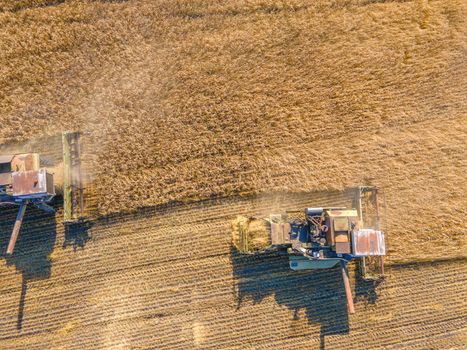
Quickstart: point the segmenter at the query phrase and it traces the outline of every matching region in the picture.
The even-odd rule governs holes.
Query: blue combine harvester
[[[22,154],[0,155],[0,206],[18,206],[18,212],[7,250],[8,256],[13,253],[27,207],[29,204],[50,213],[55,213],[54,207],[48,205],[56,195],[56,188],[53,175],[45,167],[41,167],[39,154],[35,153],[20,153]],[[83,191],[81,177],[79,146],[79,132],[67,132],[62,135],[63,147],[63,184],[62,184],[64,204],[65,222],[73,222],[83,217]]]
[[[287,252],[289,259],[289,265],[292,270],[328,269],[340,264],[342,271],[349,312],[354,314],[354,308],[352,294],[350,288],[347,265],[352,259],[357,259],[360,267],[359,271],[364,279],[381,279],[384,275],[384,257],[386,253],[384,234],[380,229],[380,219],[378,197],[378,189],[370,186],[361,186],[354,189],[354,198],[355,208],[332,207],[328,208],[306,208],[299,218],[291,212],[283,214],[273,214],[266,218],[238,218],[234,223],[234,244],[241,253],[252,253],[271,250],[281,252]],[[258,227],[265,227],[266,232],[259,240]]]

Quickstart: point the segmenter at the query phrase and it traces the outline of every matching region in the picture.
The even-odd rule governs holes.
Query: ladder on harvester
[[[74,223],[84,219],[84,195],[81,168],[80,132],[65,132],[62,134],[63,154],[63,188],[64,210],[64,219],[65,223]]]

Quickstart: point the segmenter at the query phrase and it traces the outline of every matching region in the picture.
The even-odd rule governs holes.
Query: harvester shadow
[[[91,229],[94,222],[86,220],[87,221],[82,221],[67,223],[64,226],[65,231],[64,236],[64,240],[63,247],[64,249],[71,246],[75,252],[79,248],[83,249],[86,244],[91,238]]]
[[[16,326],[19,331],[22,329],[25,303],[28,286],[28,282],[36,280],[45,279],[49,278],[51,273],[51,263],[49,256],[53,249],[56,239],[56,224],[55,215],[46,213],[31,206],[28,206],[18,239],[16,243],[13,255],[9,256],[5,254],[16,217],[17,207],[6,208],[2,208],[0,212],[1,219],[0,222],[0,257],[5,258],[7,266],[15,266],[16,270],[22,274],[22,280],[21,291],[18,310],[17,324]]]
[[[384,281],[383,279],[367,280],[364,279],[356,273],[355,276],[354,300],[356,302],[362,301],[368,304],[376,304],[378,298],[377,289]]]
[[[288,257],[284,255],[278,255],[273,253],[249,255],[240,254],[232,247],[232,259],[234,278],[236,282],[235,289],[238,309],[244,302],[249,301],[254,304],[259,303],[268,296],[273,295],[277,304],[285,306],[294,312],[291,321],[291,328],[298,319],[300,310],[304,309],[308,324],[318,324],[320,328],[320,338],[321,346],[323,350],[325,336],[329,335],[348,334],[349,326],[345,294],[340,270],[336,269],[305,271],[292,271],[289,267]],[[304,336],[300,332],[297,336]]]
[[[309,325],[319,325],[320,348],[325,349],[325,337],[331,335],[344,335],[349,333],[349,319],[344,288],[341,271],[339,267],[323,270],[294,271],[290,269],[287,255],[277,253],[241,254],[232,246],[231,255],[235,283],[234,290],[238,310],[245,303],[249,302],[255,304],[260,303],[264,298],[273,295],[277,304],[285,306],[292,311],[290,326],[291,332],[290,336],[294,336],[293,329],[300,317],[300,310],[304,310],[305,316]],[[365,299],[370,303],[376,302],[377,296],[375,289],[377,282],[366,282],[356,277],[355,292],[357,300]],[[303,336],[303,329],[296,334],[297,338]]]

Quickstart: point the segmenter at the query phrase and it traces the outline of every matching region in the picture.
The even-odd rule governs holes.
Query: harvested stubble
[[[43,349],[52,347],[70,349],[108,349],[121,348],[162,349],[185,348],[225,349],[266,348],[294,349],[301,347],[320,350],[320,341],[329,349],[361,349],[362,344],[371,349],[383,348],[426,349],[427,344],[434,349],[463,349],[462,328],[465,317],[465,285],[459,275],[465,271],[465,260],[400,265],[388,264],[386,282],[376,288],[354,278],[352,267],[351,283],[355,293],[357,314],[346,316],[345,298],[339,270],[298,273],[290,271],[286,257],[254,255],[241,256],[232,251],[230,243],[230,219],[240,212],[250,215],[257,212],[265,212],[275,205],[292,210],[318,198],[300,195],[282,197],[235,198],[140,211],[135,215],[115,215],[94,222],[91,241],[82,249],[62,249],[63,235],[61,222],[57,222],[57,236],[53,246],[42,243],[51,239],[50,217],[38,211],[27,217],[13,266],[0,265],[0,292],[2,296],[0,326],[0,349]],[[51,275],[41,278],[24,268],[48,256],[52,248]],[[22,277],[20,272],[24,273],[26,289],[21,318],[21,330],[17,330]],[[7,223],[0,221],[0,243],[2,247],[7,243]],[[10,224],[14,219],[14,211],[6,213]]]

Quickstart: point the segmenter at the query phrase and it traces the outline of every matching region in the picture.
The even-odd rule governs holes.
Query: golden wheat
[[[415,246],[429,256],[439,249],[432,240],[465,252],[463,236],[465,228],[465,136],[466,129],[465,2],[459,1],[370,2],[366,1],[141,1],[125,2],[71,1],[53,6],[0,12],[0,144],[69,129],[80,129],[89,134],[85,138],[87,156],[92,154],[90,169],[99,212],[103,214],[180,201],[241,194],[280,191],[295,192],[345,188],[361,184],[379,185],[386,192],[388,229],[397,240],[390,247]]]

